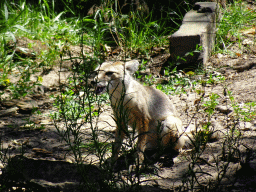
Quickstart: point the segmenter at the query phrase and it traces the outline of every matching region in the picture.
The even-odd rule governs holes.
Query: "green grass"
[[[61,47],[68,43],[73,44],[77,44],[79,41],[79,35],[77,35],[77,30],[76,26],[77,20],[73,20],[67,23],[66,19],[61,19],[63,12],[55,16],[54,12],[49,10],[49,6],[46,1],[42,2],[41,7],[34,7],[25,3],[25,1],[20,1],[20,3],[8,2],[10,3],[1,3],[0,12],[0,16],[1,20],[0,25],[0,43],[1,47],[0,72],[0,85],[3,87],[7,87],[12,91],[14,99],[15,98],[23,97],[30,93],[34,86],[40,84],[40,81],[34,82],[30,80],[31,75],[42,70],[46,67],[51,67],[56,64],[56,62],[59,57],[62,48]],[[20,56],[15,49],[16,47],[17,39],[25,37],[32,40],[38,40],[42,42],[42,44],[49,48],[46,52],[42,50],[37,54],[37,60]],[[20,73],[16,75],[20,78],[17,83],[10,83],[9,74],[15,69]],[[36,41],[34,45],[28,44],[29,48],[33,50],[33,46],[38,46],[39,51],[41,49],[40,45],[36,45]]]
[[[221,11],[223,12],[220,19],[219,23],[217,23],[216,47],[215,51],[218,52],[223,53],[227,52],[229,47],[233,45],[234,43],[238,43],[240,47],[241,45],[242,38],[242,34],[241,30],[244,29],[252,28],[254,23],[256,22],[256,14],[255,10],[250,9],[242,0],[237,0],[226,9]]]
[[[57,14],[54,1],[40,0],[39,4],[26,4],[25,0],[16,1],[2,2],[0,5],[0,42],[1,46],[0,73],[0,86],[5,87],[9,87],[13,93],[14,98],[22,97],[26,96],[35,85],[40,84],[40,81],[36,82],[30,82],[31,75],[38,71],[53,67],[57,62],[59,56],[64,54],[64,48],[68,51],[70,45],[80,45],[81,42],[92,47],[94,55],[89,57],[93,57],[96,63],[105,59],[105,45],[109,45],[113,47],[120,46],[126,57],[136,57],[140,54],[145,55],[149,55],[152,47],[160,47],[168,43],[166,35],[171,33],[175,29],[164,25],[169,18],[162,19],[158,21],[154,21],[150,13],[146,18],[142,17],[138,12],[132,12],[128,15],[122,15],[111,8],[114,2],[110,0],[108,6],[101,10],[98,10],[94,17],[78,17],[74,14],[70,17],[63,17],[72,10],[67,9]],[[36,41],[40,41],[45,48],[38,47],[41,51],[36,54],[36,59],[25,58],[20,56],[15,49],[17,40],[24,37]],[[9,75],[13,69],[18,69],[21,74],[18,82],[14,84],[10,82]],[[27,44],[32,51],[37,43],[33,44]],[[106,14],[109,18],[106,21]]]
[[[0,33],[1,53],[0,66],[1,70],[0,81],[0,86],[5,87],[10,87],[15,98],[26,95],[34,86],[41,82],[30,82],[30,76],[36,70],[41,69],[50,68],[55,64],[63,50],[63,46],[68,48],[71,45],[79,45],[82,39],[84,44],[92,46],[95,55],[96,63],[99,57],[102,61],[106,58],[102,54],[105,50],[104,45],[116,46],[120,46],[125,53],[125,57],[136,57],[144,54],[146,59],[150,53],[152,47],[161,47],[169,43],[166,36],[178,28],[172,28],[165,25],[166,21],[172,19],[172,17],[167,18],[156,21],[152,19],[152,12],[143,18],[138,12],[132,12],[128,15],[121,15],[110,7],[116,2],[110,2],[104,9],[97,11],[94,17],[87,17],[79,18],[74,14],[70,17],[64,17],[67,12],[74,12],[68,9],[59,13],[55,12],[56,6],[53,1],[48,1],[44,0],[40,1],[40,6],[27,4],[22,0],[17,3],[13,2],[2,2],[0,9]],[[255,22],[255,12],[249,9],[240,1],[235,1],[224,12],[218,25],[216,52],[225,52],[234,42],[230,39],[233,37],[237,38],[237,42],[241,42],[241,35],[240,30],[250,27],[248,21]],[[17,54],[14,50],[7,47],[10,42],[15,42],[18,37],[27,37],[33,40],[39,40],[48,47],[48,51],[43,51],[37,56],[41,63],[22,58],[15,62],[13,60]],[[169,87],[158,85],[159,89],[166,89],[167,94],[171,89],[180,85],[184,87],[194,85],[185,77],[181,79],[179,73],[174,72],[176,78],[172,79]],[[19,82],[15,84],[10,83],[8,76],[12,68],[17,68],[22,75]],[[172,11],[172,15],[178,16],[179,20],[183,20],[178,11]],[[147,82],[151,84],[150,77],[146,77]],[[24,70],[27,68],[31,69],[28,71]],[[175,20],[174,23],[179,21]]]

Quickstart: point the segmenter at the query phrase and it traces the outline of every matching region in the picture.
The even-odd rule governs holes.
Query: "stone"
[[[217,4],[214,2],[197,2],[194,7],[194,9],[185,14],[182,24],[177,32],[176,32],[170,36],[169,35],[171,60],[176,63],[186,64],[198,62],[201,62],[205,64],[208,60],[212,50],[214,46],[215,36],[216,22],[216,18]],[[195,50],[200,47],[198,46],[202,46],[202,50]],[[185,59],[177,59],[177,57],[182,57]],[[187,54],[191,52],[194,54]]]
[[[5,109],[0,111],[0,117],[9,116],[11,116],[16,115],[19,108],[17,107],[11,107],[13,108]]]
[[[20,113],[29,114],[34,110],[38,108],[38,105],[36,101],[34,100],[25,100],[23,101],[19,101],[17,104],[18,108],[19,106],[19,111]]]
[[[234,110],[230,107],[232,106],[228,106],[220,105],[216,107],[216,110],[224,114],[228,114],[232,112]]]
[[[107,188],[105,188],[103,172],[95,166],[91,165],[80,165],[79,170],[76,164],[60,161],[36,160],[22,156],[17,155],[9,160],[7,166],[2,169],[2,175],[0,175],[0,181],[4,181],[11,182],[13,187],[13,182],[19,182],[23,181],[27,182],[26,188],[33,183],[33,187],[35,187],[41,191],[61,191],[65,192],[74,191],[78,191],[79,187],[81,187],[81,182],[86,182],[87,185],[83,185],[85,192],[88,186],[88,191],[103,191]]]

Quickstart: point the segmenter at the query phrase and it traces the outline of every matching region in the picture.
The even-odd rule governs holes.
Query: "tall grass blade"
[[[66,12],[62,12],[60,13],[55,17],[53,21],[55,21],[53,22],[59,21],[60,17]]]
[[[13,28],[16,28],[22,31],[27,33],[31,33],[31,31],[27,30],[27,29],[20,25],[14,25]]]
[[[8,19],[8,15],[9,15],[7,6],[8,5],[4,4],[4,12],[6,22]]]

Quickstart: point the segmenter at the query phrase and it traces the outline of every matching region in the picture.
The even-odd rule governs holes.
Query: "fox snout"
[[[95,89],[95,92],[97,95],[102,94],[106,92],[106,86],[102,85],[101,83],[94,80],[92,81],[91,82],[91,83]]]
[[[102,94],[106,92],[106,87],[96,87],[95,89],[95,93],[98,94]]]
[[[91,83],[91,85],[95,87],[97,83],[95,82],[97,81],[92,80]]]

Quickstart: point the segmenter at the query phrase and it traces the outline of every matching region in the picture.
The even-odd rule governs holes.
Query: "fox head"
[[[114,62],[110,61],[102,63],[102,64],[95,69],[98,75],[94,78],[93,84],[94,84],[96,88],[95,90],[97,94],[101,94],[107,91],[112,94],[115,90],[117,90],[119,86],[123,83],[125,84],[129,84],[129,82],[131,79],[133,74],[137,71],[139,66],[139,62],[136,60],[131,60],[133,61],[124,62],[120,61]]]

